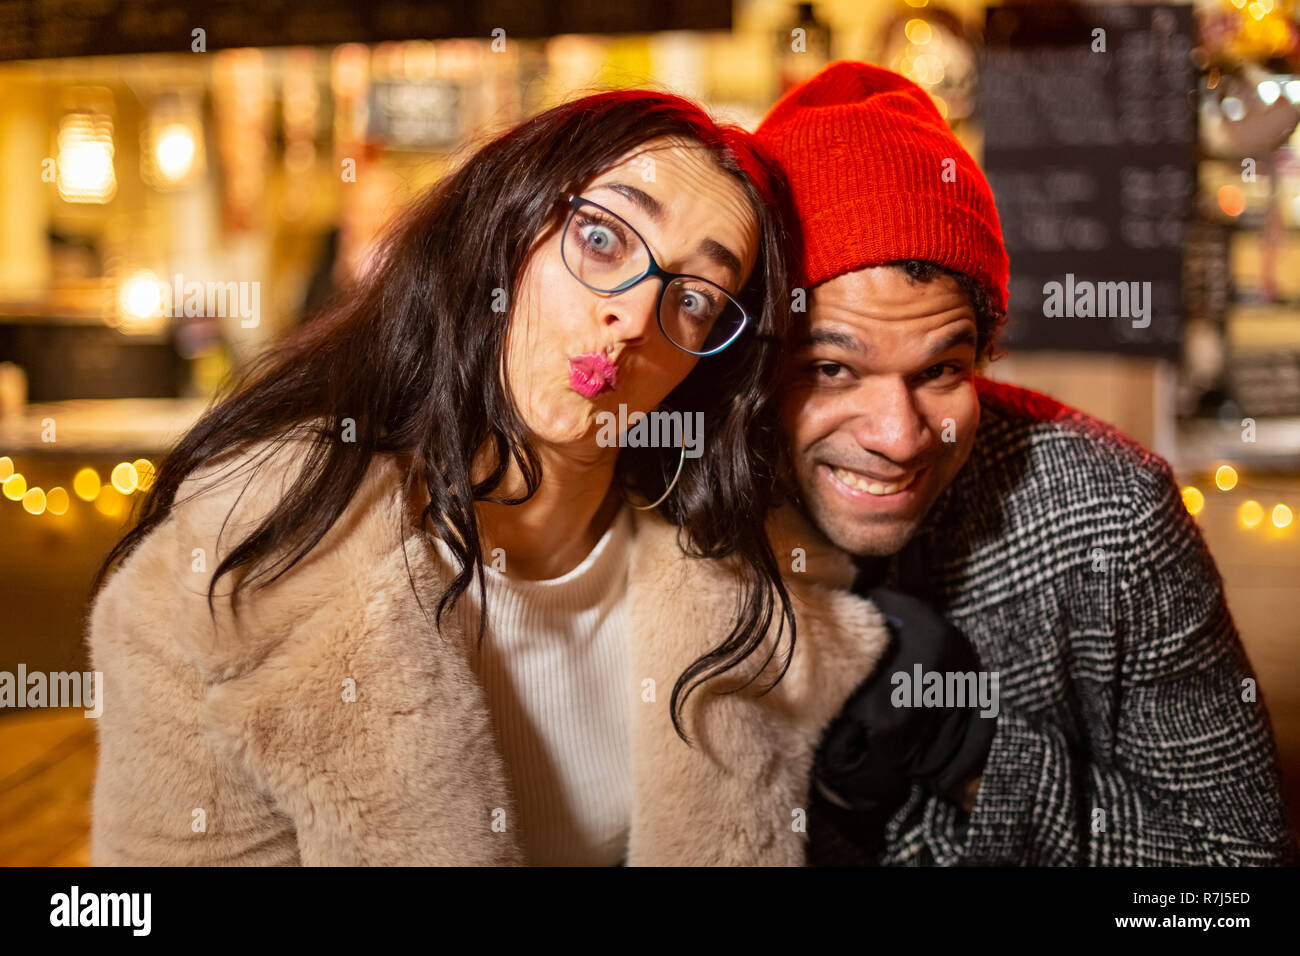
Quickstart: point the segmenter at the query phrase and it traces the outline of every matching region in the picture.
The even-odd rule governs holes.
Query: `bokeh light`
[[[100,493],[102,484],[97,472],[93,468],[85,467],[78,471],[74,477],[73,486],[74,493],[83,500],[89,502],[95,500]]]
[[[27,485],[24,476],[19,473],[15,473],[6,478],[0,488],[6,498],[15,501],[21,500],[27,489]]]
[[[113,487],[123,494],[129,494],[135,491],[139,484],[139,477],[134,465],[128,462],[122,462],[115,466],[112,471],[110,480]]]
[[[67,491],[59,485],[50,489],[46,496],[46,510],[53,515],[62,515],[66,514],[69,508],[70,499]]]

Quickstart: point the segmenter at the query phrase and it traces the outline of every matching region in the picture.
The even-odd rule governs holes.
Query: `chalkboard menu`
[[[731,0],[657,0],[653,3],[619,3],[606,0],[476,0],[470,3],[447,0],[377,0],[368,4],[352,0],[0,0],[0,60],[159,52],[189,52],[195,49],[195,30],[202,30],[204,50],[249,46],[326,45],[344,42],[370,43],[393,40],[500,36],[492,31],[504,29],[507,39],[547,37],[562,33],[636,33],[683,29],[731,29]]]
[[[1029,5],[989,9],[981,76],[981,107],[984,123],[983,166],[993,188],[1011,263],[1009,318],[1004,341],[1009,348],[1102,351],[1133,355],[1177,356],[1183,303],[1182,281],[1185,235],[1195,193],[1196,77],[1190,57],[1194,30],[1191,6],[1119,6]]]

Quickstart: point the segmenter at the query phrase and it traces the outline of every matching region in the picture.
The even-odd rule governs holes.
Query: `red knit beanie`
[[[980,169],[947,126],[926,91],[897,73],[860,62],[838,61],[782,96],[755,133],[790,178],[804,239],[803,283],[810,287],[857,269],[903,259],[929,260],[970,275],[985,288],[999,313],[1006,310],[1009,265],[992,192]]]

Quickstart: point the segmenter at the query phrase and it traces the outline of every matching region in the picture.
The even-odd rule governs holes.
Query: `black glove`
[[[992,743],[997,720],[981,716],[977,701],[968,701],[965,707],[898,707],[890,699],[899,690],[892,677],[901,671],[913,678],[918,663],[924,672],[980,672],[980,662],[964,635],[923,602],[900,592],[878,587],[865,592],[885,617],[890,631],[890,645],[870,677],[854,692],[823,738],[814,763],[814,784],[828,800],[856,810],[888,812],[900,805],[914,782],[944,796],[980,772]]]

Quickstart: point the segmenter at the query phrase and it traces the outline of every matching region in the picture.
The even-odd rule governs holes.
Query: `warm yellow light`
[[[918,18],[913,18],[908,21],[905,27],[905,35],[910,42],[917,45],[925,45],[932,39],[932,28],[926,21]]]
[[[1248,500],[1243,502],[1239,509],[1239,518],[1243,526],[1247,528],[1252,529],[1256,527],[1262,522],[1264,514],[1262,506],[1256,500]]]
[[[120,299],[122,310],[128,317],[135,319],[146,319],[157,315],[162,305],[163,289],[157,277],[151,271],[143,270],[135,273],[123,284]]]
[[[908,5],[914,8],[922,8],[928,5],[928,0],[906,0]]]
[[[4,481],[14,473],[14,469],[12,459],[6,456],[0,457],[0,482]]]
[[[1215,474],[1215,483],[1220,490],[1227,491],[1231,490],[1238,484],[1238,477],[1237,473],[1233,467],[1229,465],[1222,465],[1217,470]]]
[[[76,495],[84,501],[94,501],[100,493],[101,487],[101,481],[95,469],[88,467],[84,467],[77,472],[73,481],[73,488]]]
[[[84,112],[74,112],[66,115],[61,121],[57,138],[58,148],[56,183],[60,197],[67,202],[80,203],[108,203],[115,194],[117,186],[113,164],[114,148],[111,121],[106,116]]]
[[[46,508],[49,513],[56,515],[62,515],[67,513],[69,506],[69,497],[67,491],[59,485],[49,490],[46,496]]]
[[[1182,500],[1188,512],[1194,516],[1199,515],[1203,508],[1205,503],[1205,499],[1203,494],[1199,489],[1194,486],[1188,486],[1182,489]]]
[[[130,463],[122,462],[115,466],[111,473],[110,481],[114,488],[124,494],[129,494],[137,489],[139,482],[139,476],[134,466]]]
[[[46,496],[43,490],[37,486],[28,490],[23,497],[22,502],[24,508],[29,514],[38,515],[44,512],[46,508]]]
[[[1272,523],[1279,529],[1288,527],[1292,522],[1293,518],[1293,514],[1290,508],[1284,504],[1277,504],[1272,511]]]
[[[913,78],[920,84],[924,86],[936,85],[943,80],[945,73],[945,68],[942,60],[933,53],[923,53],[917,57],[913,66]]]
[[[1271,48],[1274,53],[1283,53],[1291,46],[1291,29],[1284,17],[1276,17],[1269,20],[1266,26],[1266,31]]]
[[[116,517],[122,512],[124,498],[111,486],[105,486],[95,501],[95,507],[98,512],[108,517]]]
[[[27,487],[25,477],[18,473],[15,473],[7,478],[0,487],[4,495],[11,500],[17,501],[21,499],[26,491]]]
[[[160,130],[154,146],[154,158],[160,172],[167,181],[176,182],[185,178],[193,167],[196,151],[194,136],[188,127],[179,123],[172,123]]]
[[[156,473],[152,462],[147,459],[142,458],[136,460],[132,463],[137,473],[139,490],[146,491],[152,487]]]

